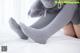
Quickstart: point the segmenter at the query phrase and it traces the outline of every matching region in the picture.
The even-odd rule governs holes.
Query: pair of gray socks
[[[41,16],[39,20],[35,23],[32,25],[30,26],[37,29],[38,29],[42,28],[50,23],[58,13],[59,11],[56,12],[53,7],[53,9],[48,9],[44,7],[40,0],[37,0],[34,4],[29,11],[28,15],[31,15],[29,16],[34,17]],[[20,26],[12,17],[9,21],[9,23],[12,29],[19,35],[21,39],[26,39],[24,40],[28,39],[27,35],[22,32],[24,31],[22,31]],[[44,16],[45,12],[46,10],[46,16]],[[52,12],[54,13],[49,13]]]
[[[20,25],[16,23],[16,21],[15,20],[11,18],[9,22],[10,24],[10,25],[14,31],[18,33],[20,37],[27,37],[25,39],[28,37],[29,37],[33,40],[38,43],[45,44],[49,37],[53,36],[51,35],[53,34],[63,27],[65,25],[69,23],[73,17],[74,14],[77,8],[77,4],[67,4],[65,5],[64,6],[60,12],[46,13],[46,16],[41,16],[41,17],[37,22],[32,25],[30,26],[32,27],[29,27],[25,26],[22,22]],[[38,12],[37,14],[39,15]],[[44,3],[43,1],[42,3]],[[41,9],[43,9],[42,7]],[[45,0],[45,1],[46,1],[47,0]],[[51,1],[52,1],[53,0],[51,0]],[[44,5],[45,7],[45,4]],[[55,6],[55,5],[54,4],[54,6]],[[36,13],[35,14],[36,16]],[[33,15],[33,17],[34,17],[34,16]],[[23,38],[23,39],[24,39],[25,38]]]
[[[52,34],[53,34],[59,30],[60,29],[65,25],[70,22],[77,8],[77,5],[76,4],[66,4],[66,5],[64,5],[63,9],[58,13],[58,15],[55,17],[55,19],[52,19],[52,21],[49,22],[46,26],[44,24],[48,21],[45,20],[46,22],[44,23],[43,21],[41,25],[38,25],[39,28],[28,27],[23,24],[23,23],[20,24],[21,30],[22,30],[22,32],[27,36],[34,40],[35,42],[37,42],[37,43],[45,44],[49,37],[52,36]],[[40,26],[42,27],[41,25],[44,25],[46,27],[40,28]],[[48,18],[51,19],[51,16]],[[35,24],[34,26],[36,26]],[[53,17],[54,18],[54,17]],[[43,19],[44,20],[44,19]],[[40,20],[41,21],[41,20]],[[37,23],[37,22],[36,22]],[[44,24],[43,24],[44,23]]]
[[[56,13],[51,14],[47,13],[46,16],[41,16],[41,17],[37,22],[30,26],[33,28],[40,29],[48,25],[56,16],[58,12]],[[25,40],[29,38],[28,37],[27,35],[29,34],[24,34],[22,30],[20,25],[12,18],[9,20],[9,23],[11,27],[20,37],[20,38]]]

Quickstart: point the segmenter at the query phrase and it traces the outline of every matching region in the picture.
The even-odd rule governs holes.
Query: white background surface
[[[18,36],[10,27],[8,23],[8,22],[11,16],[12,17],[19,23],[22,22],[26,24],[28,26],[29,26],[37,20],[39,18],[30,18],[27,14],[28,10],[29,10],[31,5],[33,4],[34,0],[0,0],[0,46],[5,45],[9,46],[8,47],[8,51],[5,53],[80,53],[80,40],[78,39],[74,39],[76,38],[69,37],[65,35],[64,35],[62,30],[59,31],[50,38],[47,42],[48,43],[43,45],[43,44],[34,43],[34,41],[30,40],[32,39],[26,40],[21,40]],[[1,50],[0,53],[2,53]]]

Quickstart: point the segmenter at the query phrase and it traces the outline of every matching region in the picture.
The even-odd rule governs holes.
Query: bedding
[[[64,35],[62,30],[59,31],[52,36],[47,42],[47,44],[45,44],[33,43],[35,42],[30,39],[28,40],[23,40],[19,38],[16,34],[17,33],[11,32],[13,33],[4,33],[6,34],[2,33],[2,34],[0,33],[2,35],[4,35],[2,36],[4,37],[0,36],[0,46],[7,46],[7,52],[5,53],[80,53],[80,49],[79,51],[80,47],[80,39],[78,39]],[[17,36],[14,36],[15,35]],[[12,37],[14,38],[11,38]],[[1,53],[1,50],[0,52]]]

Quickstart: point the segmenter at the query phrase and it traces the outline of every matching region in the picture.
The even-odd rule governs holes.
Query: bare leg
[[[80,38],[80,24],[74,24],[74,27],[77,37]]]
[[[72,23],[68,23],[70,24],[65,25],[64,30],[64,34],[68,36],[75,37],[76,37],[76,34]]]

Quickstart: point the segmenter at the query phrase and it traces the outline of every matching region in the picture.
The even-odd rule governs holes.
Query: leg
[[[77,37],[80,38],[80,24],[76,24],[78,25],[74,24],[74,27]]]
[[[48,25],[43,28],[39,29],[34,28],[25,26],[24,24],[20,24],[21,28],[24,33],[24,34],[28,34],[28,38],[29,37],[34,40],[34,41],[38,43],[45,44],[48,39],[48,38],[52,36],[52,34],[56,33],[56,32],[69,22],[70,22],[77,8],[77,5],[73,4],[75,5],[68,5],[68,4],[63,7],[63,8],[58,14],[55,18],[55,19],[52,20]],[[50,18],[50,17],[49,16],[49,18]]]
[[[42,28],[50,23],[54,18],[57,14],[57,13],[50,14],[48,13],[46,14],[48,15],[44,17],[43,15],[37,22],[32,25],[31,26],[31,27],[39,29]],[[17,24],[15,20],[14,20],[12,17],[9,21],[11,27],[21,38],[22,39],[27,39],[28,38],[26,33],[26,36],[21,29],[22,28],[18,25],[20,24]]]
[[[56,16],[58,13],[59,12],[54,13],[56,12],[53,13],[49,14],[51,13],[46,13],[46,16],[44,16],[40,17],[40,18],[37,22],[30,26],[33,28],[39,29],[44,27],[50,23]]]
[[[64,26],[64,34],[72,37],[76,37],[76,34],[72,23],[70,21],[70,23]]]
[[[34,28],[37,28],[37,29],[42,28],[50,23],[54,18],[57,15],[58,12],[52,13],[50,14],[50,11],[53,12],[54,9],[51,10],[51,9],[49,10],[48,8],[47,11],[48,11],[46,14],[45,18],[44,16],[42,16],[44,12],[45,8],[41,2],[41,1],[38,0],[38,1],[36,1],[36,3],[31,8],[28,14],[32,17],[37,17],[37,16],[41,16],[41,18],[35,23],[33,25],[30,26]],[[16,21],[13,19],[12,18],[9,21],[11,27],[22,39],[27,39],[28,38],[27,35],[26,35],[22,32],[21,27],[19,26],[19,24],[16,23]],[[48,12],[49,12],[49,13]]]
[[[20,38],[25,40],[29,38],[26,36],[25,35],[22,31],[21,28],[13,18],[12,17],[9,21],[9,23],[11,27],[20,37]]]

